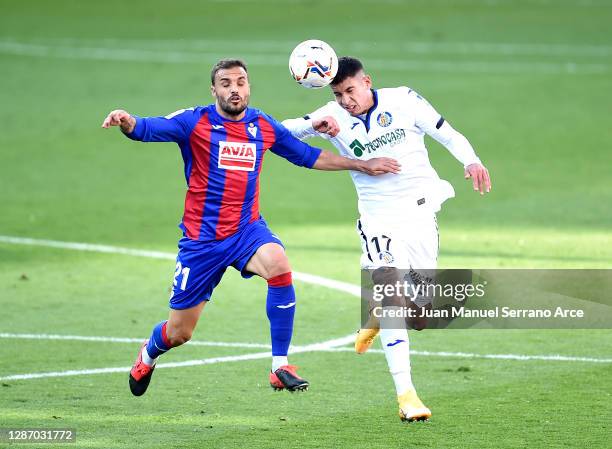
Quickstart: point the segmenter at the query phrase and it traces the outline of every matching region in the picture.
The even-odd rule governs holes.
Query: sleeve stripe
[[[310,116],[308,115],[306,115],[304,116],[303,117],[304,120],[309,120],[310,118]]]
[[[445,121],[445,119],[441,116],[437,123],[436,124],[436,129],[440,129],[440,128],[443,124]]]

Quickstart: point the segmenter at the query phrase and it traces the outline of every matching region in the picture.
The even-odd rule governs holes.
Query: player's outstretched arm
[[[123,110],[112,110],[105,119],[102,124],[102,128],[109,128],[112,126],[119,126],[124,133],[128,134],[132,133],[136,125],[136,119],[131,115],[127,112]]]
[[[322,151],[312,168],[320,170],[332,171],[345,170],[353,170],[362,172],[372,176],[375,176],[388,173],[399,173],[401,169],[401,165],[394,159],[385,157],[379,158],[375,158],[365,161],[346,158],[327,151]]]
[[[399,173],[401,166],[396,160],[389,158],[374,158],[367,161],[351,159],[323,150],[313,147],[297,139],[288,128],[279,123],[271,121],[276,128],[277,139],[270,150],[298,166],[328,171],[349,170],[359,171],[374,176],[389,173]],[[337,123],[330,117],[324,117],[318,121],[317,126],[325,132],[334,132],[334,126],[337,127]]]
[[[466,179],[472,178],[474,191],[479,191],[481,195],[490,192],[491,188],[491,183],[488,171],[481,162],[470,143],[461,133],[457,131],[426,101],[421,96],[417,95],[414,91],[410,91],[409,94],[414,103],[415,117],[415,124],[422,130],[448,149],[454,157],[464,165]]]
[[[166,116],[158,117],[140,117],[134,116],[123,110],[115,110],[110,112],[102,124],[102,128],[108,128],[112,126],[119,126],[122,132],[130,139],[145,142],[174,142],[179,143],[185,141],[188,137],[190,131],[199,117],[194,108],[188,108],[176,111]]]

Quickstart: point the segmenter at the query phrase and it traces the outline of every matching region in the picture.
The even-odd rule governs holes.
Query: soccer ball
[[[292,76],[299,84],[307,88],[321,88],[326,86],[332,81],[336,74],[338,69],[338,59],[335,52],[332,47],[323,41],[317,40],[307,40],[297,45],[291,54],[289,61],[289,69]]]

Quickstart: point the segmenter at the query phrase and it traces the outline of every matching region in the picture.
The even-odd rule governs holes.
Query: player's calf
[[[420,307],[413,301],[408,301],[408,307],[414,311],[412,314],[406,317],[406,324],[409,329],[420,331],[426,328],[428,323],[427,315],[424,315],[424,311],[428,311],[432,309],[432,304],[430,303]]]
[[[293,330],[293,324],[296,301],[292,280],[291,272],[287,272],[268,278],[267,314],[270,321],[270,327],[273,357],[272,362],[272,369],[270,373],[270,385],[276,390],[300,391],[308,388],[309,382],[297,375],[296,367],[288,363],[287,356]]]
[[[167,333],[168,342],[171,348],[177,347],[182,345],[190,341],[193,333],[193,329],[182,328],[178,328],[172,330]]]
[[[167,320],[159,323],[155,326],[149,339],[144,341],[129,375],[129,384],[132,394],[139,397],[145,393],[149,385],[158,357],[173,347],[167,335]]]

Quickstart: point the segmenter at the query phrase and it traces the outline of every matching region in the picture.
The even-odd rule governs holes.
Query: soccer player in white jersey
[[[372,81],[359,59],[343,56],[339,61],[338,73],[330,85],[336,99],[303,118],[285,120],[283,124],[297,137],[301,139],[318,136],[328,139],[343,156],[365,160],[382,156],[391,157],[401,163],[401,173],[370,177],[355,171],[350,172],[357,191],[360,217],[357,225],[362,241],[361,267],[382,274],[382,280],[393,280],[399,269],[435,269],[437,265],[438,237],[436,214],[445,200],[454,196],[454,190],[448,182],[440,179],[430,163],[423,135],[428,134],[444,146],[464,165],[465,179],[472,178],[474,190],[483,194],[492,188],[489,175],[466,138],[458,132],[418,93],[407,87],[372,89]],[[426,420],[432,413],[417,396],[411,377],[408,334],[406,328],[395,329],[382,323],[359,330],[354,348],[359,353],[366,352],[379,332],[388,365],[396,387],[400,418],[407,421]],[[312,128],[313,120],[317,120],[319,133]],[[319,126],[322,120],[327,126]]]

